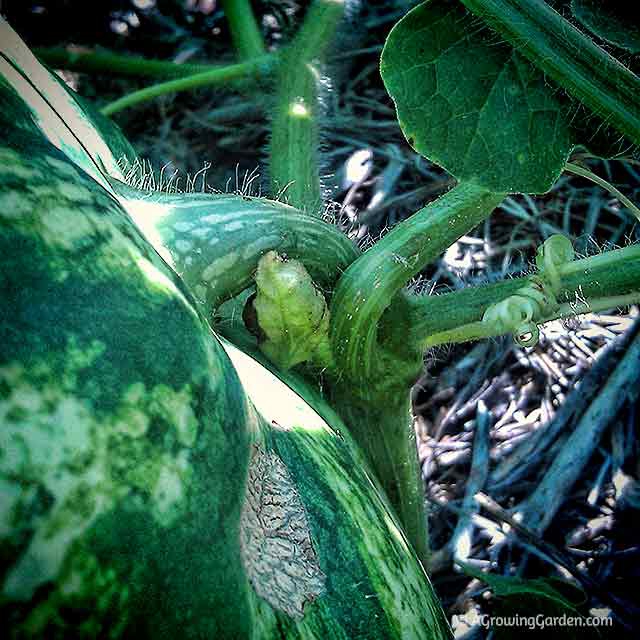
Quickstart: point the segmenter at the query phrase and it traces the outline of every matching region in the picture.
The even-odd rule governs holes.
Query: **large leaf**
[[[500,42],[458,3],[447,0],[434,0],[422,4],[410,12],[393,28],[386,42],[381,61],[381,73],[387,89],[396,104],[399,122],[406,138],[417,151],[446,169],[460,180],[473,180],[493,191],[543,193],[550,189],[562,170],[573,145],[566,109],[554,90],[547,85],[542,74],[508,45]]]
[[[637,18],[638,7],[636,3],[607,0],[572,0],[571,7],[574,15],[579,22],[597,36],[610,43],[634,53],[640,53],[640,22]]]

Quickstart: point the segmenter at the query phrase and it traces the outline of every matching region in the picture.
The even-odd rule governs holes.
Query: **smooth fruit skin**
[[[0,554],[1,570],[0,613],[11,638],[443,638],[451,633],[430,584],[341,419],[302,385],[293,382],[297,392],[253,357],[218,339],[201,313],[191,291],[164,260],[114,196],[47,140],[16,92],[0,84],[0,328]]]
[[[0,356],[2,524],[3,614],[16,637],[96,636],[135,633],[142,636],[173,637],[178,627],[189,637],[249,636],[251,628],[247,583],[239,558],[239,518],[249,458],[248,406],[234,371],[210,329],[193,308],[186,291],[114,200],[56,150],[26,135],[2,136],[16,144],[0,149],[0,240],[3,337]]]
[[[2,608],[13,637],[154,637],[219,638],[443,638],[447,628],[422,566],[416,560],[344,427],[332,428],[310,405],[258,362],[229,344],[223,347],[194,306],[190,293],[151,247],[116,201],[54,148],[27,133],[3,130],[11,144],[0,149],[0,240],[3,337],[0,354],[0,480],[2,484],[1,535],[3,572]],[[258,496],[262,532],[247,531],[258,524],[244,516],[245,492],[250,460],[276,476],[285,473],[284,492]],[[300,530],[274,527],[279,516],[291,524],[302,512],[306,524]],[[282,499],[282,513],[267,515],[276,496]],[[257,557],[269,570],[251,565]]]

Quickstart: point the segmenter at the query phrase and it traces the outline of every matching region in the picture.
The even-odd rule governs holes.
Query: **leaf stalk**
[[[640,144],[640,104],[637,98],[640,93],[640,79],[620,62],[597,45],[593,40],[570,23],[543,0],[462,0],[463,4],[472,12],[484,20],[528,59],[567,91],[609,124],[613,126],[635,144]]]

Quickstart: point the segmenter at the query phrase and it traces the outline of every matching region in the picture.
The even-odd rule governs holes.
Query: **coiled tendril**
[[[487,308],[483,315],[482,322],[489,324],[500,332],[512,332],[515,340],[519,345],[530,347],[538,343],[539,331],[535,318],[539,318],[546,312],[552,312],[558,308],[557,296],[561,288],[559,266],[574,259],[574,251],[570,240],[565,236],[557,234],[548,238],[538,249],[536,256],[536,263],[539,273],[530,278],[528,284],[517,290],[515,294]]]

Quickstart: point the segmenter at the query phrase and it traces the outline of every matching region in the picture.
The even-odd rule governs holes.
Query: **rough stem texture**
[[[637,99],[640,89],[640,79],[622,64],[598,46],[587,36],[567,21],[543,0],[462,0],[469,10],[480,17],[531,61],[571,94],[636,144],[640,144],[640,104]]]
[[[332,303],[332,344],[337,363],[332,389],[335,404],[357,441],[368,457],[419,556],[426,564],[428,557],[428,535],[415,437],[410,418],[409,389],[419,375],[422,350],[407,351],[399,334],[406,336],[407,299],[400,292],[406,282],[454,241],[488,216],[504,197],[471,184],[463,183],[401,224],[350,266],[339,281]],[[393,299],[395,339],[384,345],[378,343],[378,322]]]
[[[331,337],[338,366],[346,377],[358,383],[376,378],[376,351],[378,323],[391,301],[410,279],[436,258],[450,245],[485,219],[504,198],[504,194],[492,193],[473,183],[462,183],[400,224],[348,268],[339,281],[332,303],[332,316]]]
[[[459,291],[435,296],[414,296],[410,299],[412,319],[408,343],[424,348],[448,342],[459,342],[500,335],[498,328],[481,322],[483,314],[488,307],[512,295],[532,278],[528,276],[483,286],[467,288]],[[627,247],[568,263],[560,268],[561,288],[557,296],[561,305],[556,314],[536,319],[540,323],[559,317],[564,317],[602,308],[600,301],[611,308],[619,304],[629,304],[640,299],[640,244]]]
[[[321,61],[333,37],[337,26],[343,15],[343,2],[320,0],[312,4],[298,33],[288,48],[283,52],[276,80],[274,113],[271,126],[270,163],[271,187],[274,194],[279,194],[288,203],[312,214],[319,214],[323,207],[318,164],[318,90],[319,74],[316,63]]]

